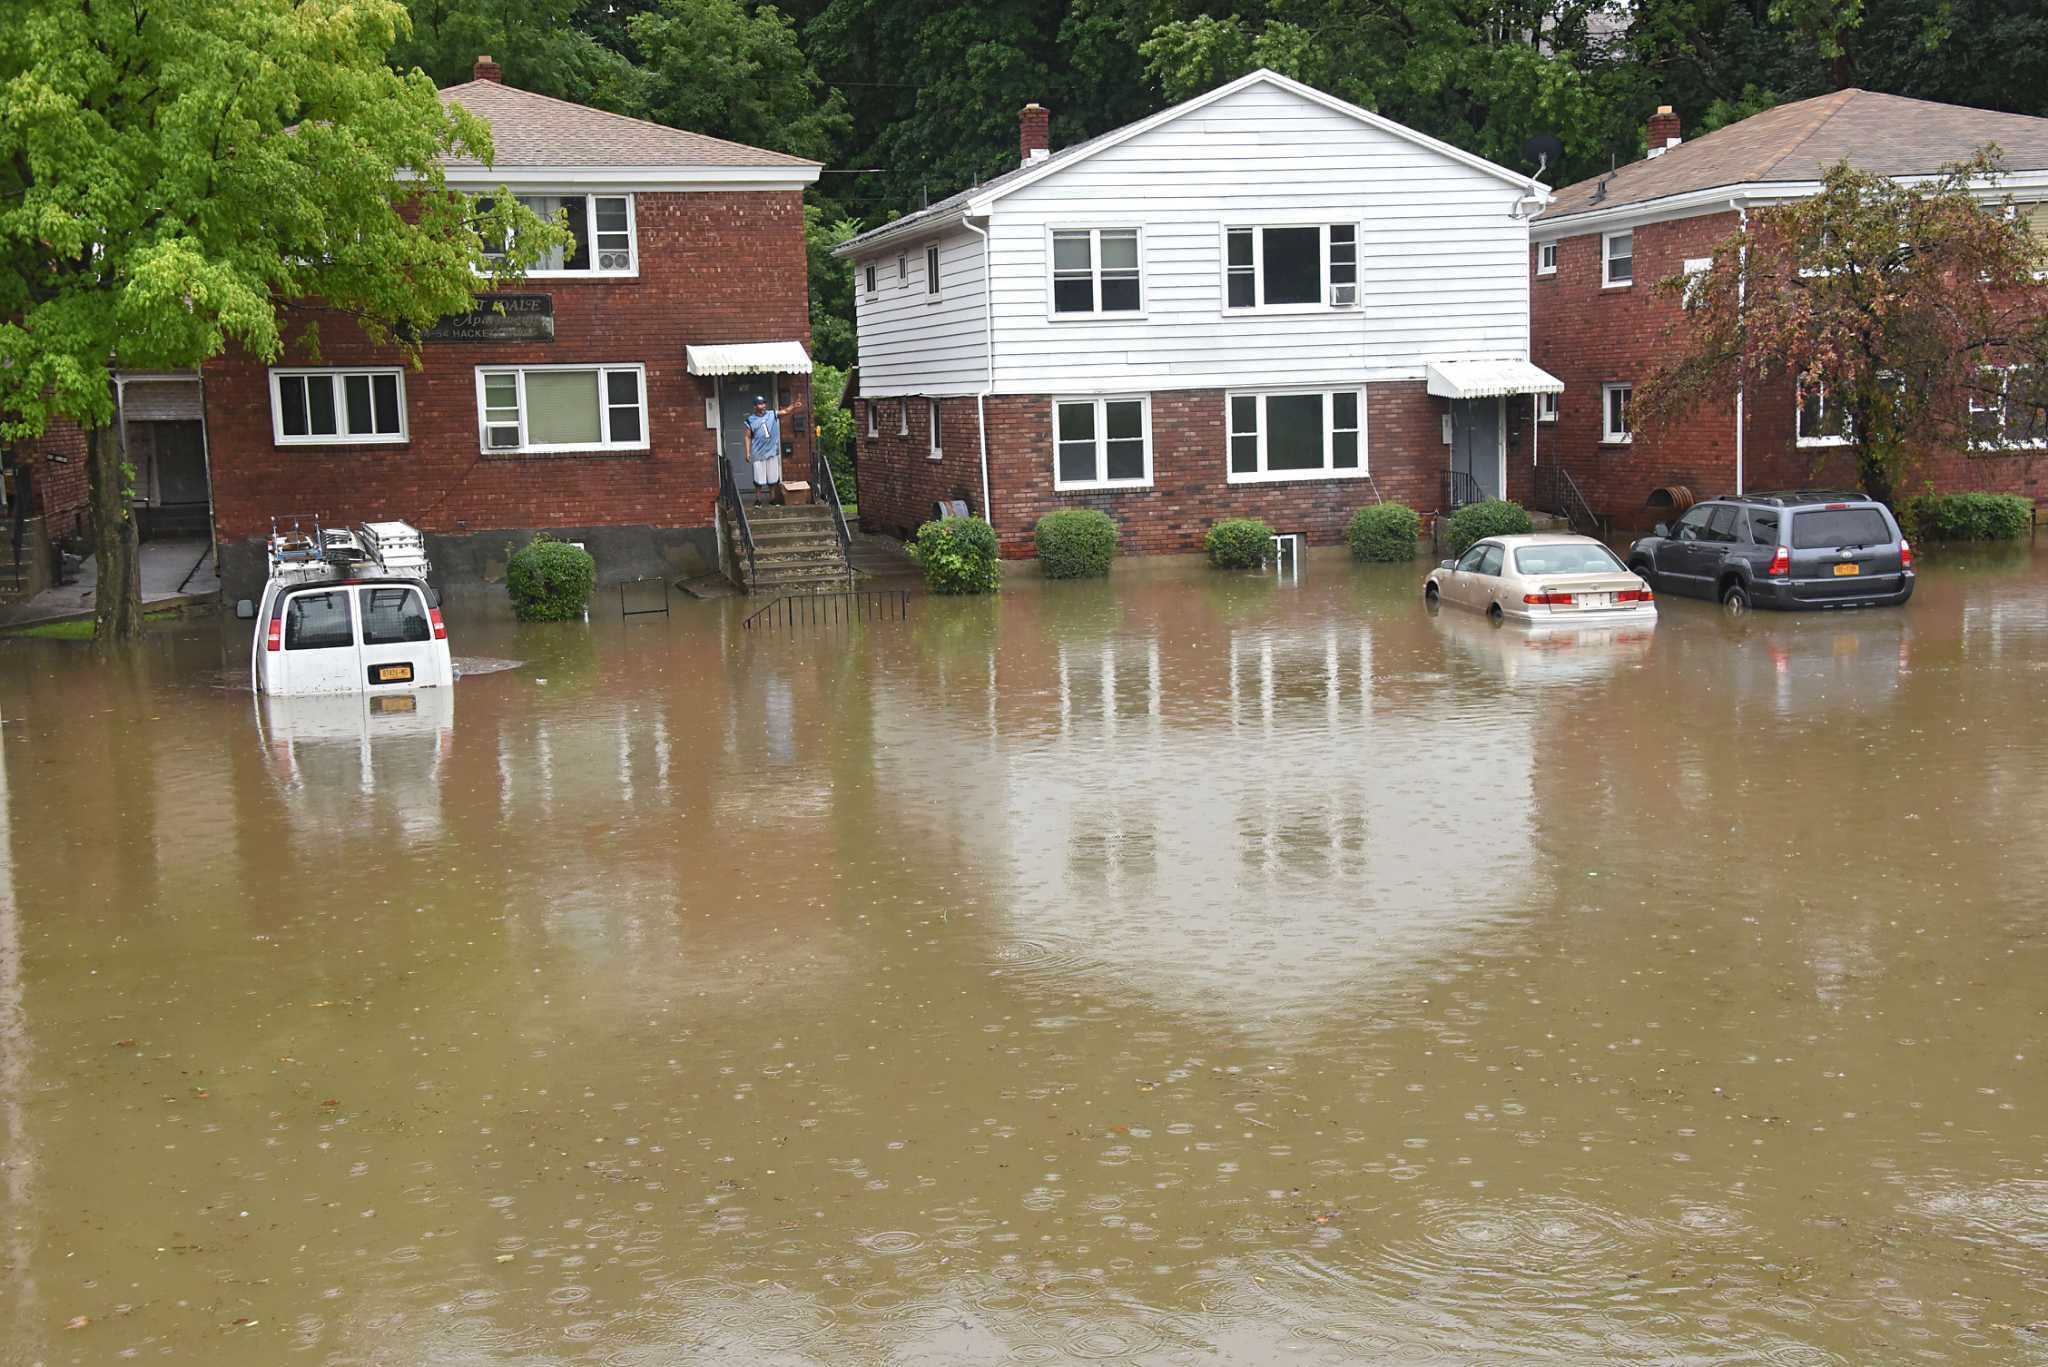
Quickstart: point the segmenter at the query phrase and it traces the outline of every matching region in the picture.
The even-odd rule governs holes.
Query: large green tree
[[[457,108],[444,108],[425,74],[400,75],[384,63],[407,20],[398,0],[169,0],[114,6],[82,2],[15,5],[0,32],[0,437],[32,437],[60,417],[88,429],[98,578],[96,640],[105,647],[141,634],[136,544],[114,411],[114,370],[189,371],[234,344],[271,360],[285,345],[285,306],[303,299],[401,346],[447,314],[468,309],[493,268],[482,242],[518,230],[505,270],[515,273],[561,237],[503,194],[478,223],[475,203],[446,189],[440,158],[458,146],[489,159],[489,129]]]

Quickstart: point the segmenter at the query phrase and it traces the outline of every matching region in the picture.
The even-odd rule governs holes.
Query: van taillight
[[[1789,576],[1790,566],[1789,547],[1781,545],[1776,548],[1774,556],[1768,569],[1768,575],[1774,577]]]
[[[439,607],[430,608],[430,618],[434,640],[447,640],[447,631]]]
[[[1913,565],[1913,557],[1910,545],[1905,539],[1901,538],[1899,550],[1902,570],[1911,569]]]
[[[282,624],[281,618],[274,617],[269,621],[266,637],[266,651],[275,652],[282,650],[281,638]]]

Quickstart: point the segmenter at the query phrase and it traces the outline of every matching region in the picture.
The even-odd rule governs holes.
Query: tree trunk
[[[99,654],[110,654],[142,638],[143,625],[137,530],[128,506],[128,476],[118,426],[96,426],[88,432],[88,467],[97,569],[94,645]]]

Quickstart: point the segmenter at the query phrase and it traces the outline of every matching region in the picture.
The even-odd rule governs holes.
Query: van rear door
[[[277,611],[281,618],[280,649],[272,676],[275,693],[294,694],[354,691],[359,688],[358,651],[353,609],[353,593],[345,587],[325,587],[290,591]]]
[[[449,682],[442,675],[443,652],[437,649],[427,603],[419,587],[407,584],[375,584],[360,586],[362,685],[371,691],[412,686],[437,686]]]

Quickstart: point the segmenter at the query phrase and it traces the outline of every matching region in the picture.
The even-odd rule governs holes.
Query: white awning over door
[[[1474,359],[1428,363],[1426,370],[1427,392],[1433,395],[1457,399],[1482,398],[1525,393],[1561,393],[1565,387],[1562,382],[1526,360]]]
[[[693,375],[718,376],[760,373],[809,375],[812,371],[812,362],[801,343],[793,341],[686,346],[687,371]]]

